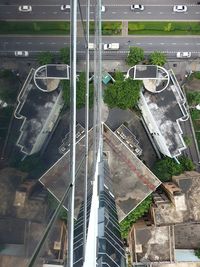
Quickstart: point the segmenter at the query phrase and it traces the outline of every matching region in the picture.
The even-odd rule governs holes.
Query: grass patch
[[[200,111],[196,109],[190,109],[190,113],[194,128],[195,133],[198,146],[199,150],[200,148]]]
[[[102,24],[102,35],[121,35],[122,29],[122,22],[120,21],[110,21],[112,22],[107,21],[103,21]],[[94,22],[90,22],[90,34],[94,34],[94,30],[95,24]]]
[[[200,79],[200,71],[196,71],[198,72],[194,72],[193,74],[196,79]]]
[[[188,104],[191,106],[192,104],[192,106],[196,105],[200,103],[200,92],[194,91],[192,92],[191,90],[189,93],[188,91],[186,95],[187,95]]]
[[[198,22],[172,22],[154,21],[156,22],[149,21],[141,22],[138,21],[134,22],[128,22],[128,34],[133,35],[184,35],[199,35],[200,33],[200,23]]]
[[[200,111],[196,109],[190,109],[190,114],[193,121],[193,124],[195,120],[199,120],[200,118]]]
[[[52,34],[59,35],[70,34],[70,22],[62,21],[50,21],[44,22],[46,21],[28,22],[29,21],[24,22],[20,22],[12,21],[13,22],[7,21],[0,21],[0,34]]]
[[[0,21],[0,34],[48,34],[63,35],[70,34],[70,22],[68,21],[45,21],[29,22],[23,23],[25,22],[11,21],[13,22]],[[116,21],[108,22],[110,21],[106,21],[102,22],[102,35],[121,35],[122,29],[122,22],[120,21]],[[94,28],[95,24],[94,22],[90,22],[90,33],[94,35]]]

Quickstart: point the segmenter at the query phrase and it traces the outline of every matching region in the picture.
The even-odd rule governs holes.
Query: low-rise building
[[[38,89],[34,82],[34,78],[35,70],[32,68],[26,80],[18,97],[18,103],[17,107],[15,111],[15,118],[19,119],[22,122],[20,130],[20,135],[17,141],[17,145],[25,155],[30,155],[39,152],[42,147],[47,139],[50,133],[52,132],[57,121],[61,110],[64,104],[62,96],[62,92],[59,86],[55,89],[55,87],[53,91],[49,89],[45,91]],[[48,85],[51,87],[51,84]],[[53,83],[53,87],[55,86]]]
[[[188,115],[186,107],[186,101],[184,96],[172,70],[167,70],[161,67],[155,66],[138,66],[136,65],[128,71],[127,77],[130,77],[136,80],[143,80],[143,87],[140,93],[139,107],[141,111],[146,125],[155,143],[162,154],[175,159],[179,156],[186,147],[183,137],[183,133],[181,127],[181,122],[188,119]]]

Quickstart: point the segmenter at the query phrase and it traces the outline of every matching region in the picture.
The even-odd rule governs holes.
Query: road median
[[[70,22],[68,21],[30,21],[25,22],[19,21],[0,21],[0,34],[3,35],[7,35],[5,34],[12,35],[10,34],[19,35],[61,35],[65,36],[70,34]],[[122,22],[120,21],[103,21],[102,24],[102,35],[121,35],[122,27]],[[94,22],[90,22],[90,33],[94,35]]]
[[[155,21],[157,22],[149,21],[128,21],[128,35],[141,36],[170,36],[179,37],[188,35],[188,37],[200,35],[200,23],[198,22],[184,21],[186,22],[171,22]],[[0,35],[28,35],[30,36],[35,35],[50,36],[54,35],[59,36],[69,36],[70,32],[70,21],[29,21],[25,22],[19,21],[0,21]],[[123,34],[122,28],[123,26],[122,21],[102,21],[102,36],[114,36],[123,37],[122,32]],[[90,34],[94,36],[94,22],[90,22]]]
[[[200,26],[199,22],[191,22],[187,21],[183,22],[174,21],[176,22],[171,22],[155,21],[157,22],[149,21],[136,21],[132,22],[128,22],[128,34],[131,35],[158,35],[162,36],[166,35],[167,36],[192,35],[199,35],[200,33]]]

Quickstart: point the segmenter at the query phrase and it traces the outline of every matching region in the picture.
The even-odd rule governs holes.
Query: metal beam
[[[77,51],[77,0],[71,0],[70,3],[71,7],[70,20],[71,21],[70,28],[70,39],[71,37],[70,46],[70,67],[71,65],[70,72],[70,173],[71,179],[72,189],[70,193],[68,208],[69,212],[68,221],[68,250],[67,267],[73,267],[73,257],[74,253],[73,249],[74,245],[73,246],[74,238],[74,208],[75,186],[75,180],[76,158],[76,75],[77,67],[76,69],[77,59],[76,55]]]

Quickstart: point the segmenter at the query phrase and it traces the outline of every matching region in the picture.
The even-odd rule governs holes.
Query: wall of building
[[[40,133],[37,138],[35,143],[30,154],[30,155],[35,153],[39,152],[47,138],[49,134],[53,129],[56,122],[59,116],[61,110],[64,104],[63,98],[62,95],[62,91],[61,91],[52,109],[50,114],[45,123]]]

